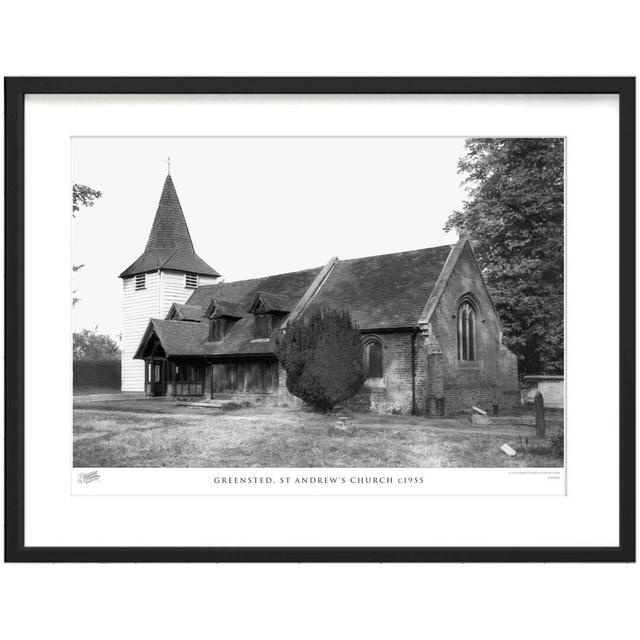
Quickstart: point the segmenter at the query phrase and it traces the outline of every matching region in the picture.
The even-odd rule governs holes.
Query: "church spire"
[[[154,220],[145,251],[170,248],[179,249],[194,253],[194,249],[186,221],[171,175],[167,174]]]
[[[128,277],[136,274],[163,269],[189,272],[202,275],[219,276],[219,274],[200,258],[196,254],[183,211],[170,173],[168,172],[165,180],[154,220],[144,253],[131,265],[121,273],[119,277]],[[168,171],[170,167],[168,158]]]

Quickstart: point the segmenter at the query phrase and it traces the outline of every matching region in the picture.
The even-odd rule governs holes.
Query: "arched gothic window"
[[[472,361],[476,359],[476,310],[473,304],[468,299],[462,301],[458,308],[457,321],[458,351],[458,360]]]
[[[370,339],[365,344],[365,348],[364,352],[365,358],[365,374],[367,379],[372,378],[383,378],[383,351],[382,344],[376,339]]]

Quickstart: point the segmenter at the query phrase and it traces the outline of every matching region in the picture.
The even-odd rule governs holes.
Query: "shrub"
[[[73,384],[74,388],[83,387],[98,387],[119,389],[121,382],[121,360],[110,360],[101,359],[97,360],[73,360]]]
[[[278,341],[277,354],[287,374],[287,388],[294,395],[300,398],[316,410],[325,413],[331,410],[335,405],[352,397],[360,390],[364,381],[363,354],[363,347],[359,330],[352,323],[348,312],[325,310],[318,310],[307,319],[300,319],[291,323]]]
[[[564,432],[563,428],[553,432],[549,437],[552,452],[556,457],[564,458]]]

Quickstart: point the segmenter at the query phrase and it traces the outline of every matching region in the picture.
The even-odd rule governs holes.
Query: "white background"
[[[86,3],[14,3],[3,11],[0,57],[5,75],[146,75],[296,75],[637,75],[637,21],[628,2],[514,4],[510,2],[452,3],[325,2],[305,7],[299,2],[230,3],[111,3],[90,8]],[[49,566],[3,566],[0,570],[3,631],[13,638],[215,637],[391,637],[592,638],[630,636],[637,630],[638,566],[577,565],[423,566]]]
[[[617,428],[602,437],[602,420],[616,424],[618,350],[584,348],[593,342],[593,327],[584,321],[584,303],[598,290],[598,303],[609,310],[608,339],[617,344],[618,289],[609,285],[617,280],[618,97],[614,96],[228,96],[28,96],[26,102],[25,165],[25,336],[25,380],[40,380],[42,368],[41,309],[48,309],[47,330],[58,339],[47,341],[47,358],[56,364],[56,377],[47,384],[25,384],[25,543],[29,546],[179,546],[322,546],[612,546],[618,543],[618,453]],[[470,130],[481,136],[566,136],[567,262],[566,386],[568,491],[566,497],[539,497],[552,481],[561,493],[562,482],[537,476],[527,499],[512,497],[520,476],[505,477],[504,497],[496,495],[495,485],[479,498],[472,486],[476,470],[434,470],[426,476],[443,485],[442,494],[459,487],[456,498],[373,496],[335,500],[297,497],[232,499],[216,496],[185,499],[165,495],[147,498],[149,477],[169,478],[184,496],[203,492],[196,474],[173,469],[159,475],[140,468],[124,473],[105,472],[105,491],[121,494],[123,475],[133,477],[128,498],[95,497],[83,499],[70,495],[71,361],[69,357],[71,334],[69,296],[71,236],[55,213],[69,210],[69,163],[72,135],[104,135],[235,135],[239,133],[273,135],[462,135]],[[595,417],[588,401],[594,367],[608,374],[598,380],[598,393],[608,398],[606,418]],[[365,211],[351,213],[371,226]],[[346,184],[326,185],[342,195]],[[593,247],[598,245],[600,260],[593,260]],[[418,226],[422,213],[417,212],[411,226]]]

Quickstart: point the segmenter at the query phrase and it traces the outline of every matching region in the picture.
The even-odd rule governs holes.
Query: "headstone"
[[[474,405],[473,407],[472,405],[472,411],[478,414],[485,416],[487,416],[487,412],[478,407]]]
[[[544,411],[544,402],[542,394],[538,391],[534,398],[534,408],[536,423],[536,434],[538,438],[544,438],[546,429]]]
[[[353,434],[355,430],[352,421],[349,417],[343,416],[337,419],[332,427],[330,427],[330,432],[343,432],[349,434]]]
[[[516,451],[506,443],[499,448],[503,451],[503,452],[509,456],[514,456],[516,455]]]

